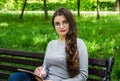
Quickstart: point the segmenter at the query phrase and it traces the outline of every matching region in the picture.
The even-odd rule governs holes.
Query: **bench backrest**
[[[4,49],[0,49],[0,81],[6,79],[7,81],[7,79],[11,73],[16,72],[17,72],[18,67],[19,68],[22,68],[27,69],[33,71],[37,66],[41,66],[44,58],[44,54],[42,53],[29,52],[14,50]],[[93,58],[89,58],[89,76],[87,81],[110,81],[111,72],[113,63],[114,61],[113,57],[111,57],[107,60],[108,59]]]

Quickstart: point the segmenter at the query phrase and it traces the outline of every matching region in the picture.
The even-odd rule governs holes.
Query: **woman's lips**
[[[59,32],[65,32],[67,30],[62,30]]]

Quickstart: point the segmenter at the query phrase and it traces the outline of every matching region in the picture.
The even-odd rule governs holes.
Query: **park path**
[[[100,11],[101,16],[102,15],[115,14],[120,14],[120,12],[112,11]],[[95,11],[80,11],[80,14],[85,14],[96,15],[98,13]],[[38,14],[44,13],[44,11],[24,11],[24,13],[29,13],[27,14],[31,13]],[[12,14],[17,13],[21,13],[21,11],[0,11],[0,13],[14,13]],[[53,14],[55,12],[53,11],[48,11],[48,14]],[[72,13],[77,14],[77,11],[72,11]]]

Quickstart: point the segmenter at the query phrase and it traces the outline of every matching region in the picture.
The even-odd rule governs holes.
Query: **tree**
[[[44,9],[45,15],[45,19],[48,19],[48,15],[47,10],[46,0],[44,0]],[[19,18],[21,19],[23,16],[24,12],[27,2],[27,0],[24,0],[24,2],[21,14]]]
[[[80,17],[80,0],[77,0],[77,5],[78,17]]]
[[[27,0],[25,0],[24,3],[21,14],[19,18],[21,19],[23,16],[24,11],[27,3]]]
[[[116,11],[120,11],[120,0],[116,0],[114,6],[114,10]]]
[[[97,0],[97,18],[95,19],[100,19],[100,11],[99,4],[99,0]]]
[[[48,19],[48,14],[47,9],[46,0],[44,0],[44,9],[45,15],[45,19]]]

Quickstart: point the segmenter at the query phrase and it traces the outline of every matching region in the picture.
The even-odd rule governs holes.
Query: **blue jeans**
[[[36,81],[35,77],[30,74],[22,72],[17,72],[13,74],[12,74],[9,76],[8,81]]]

